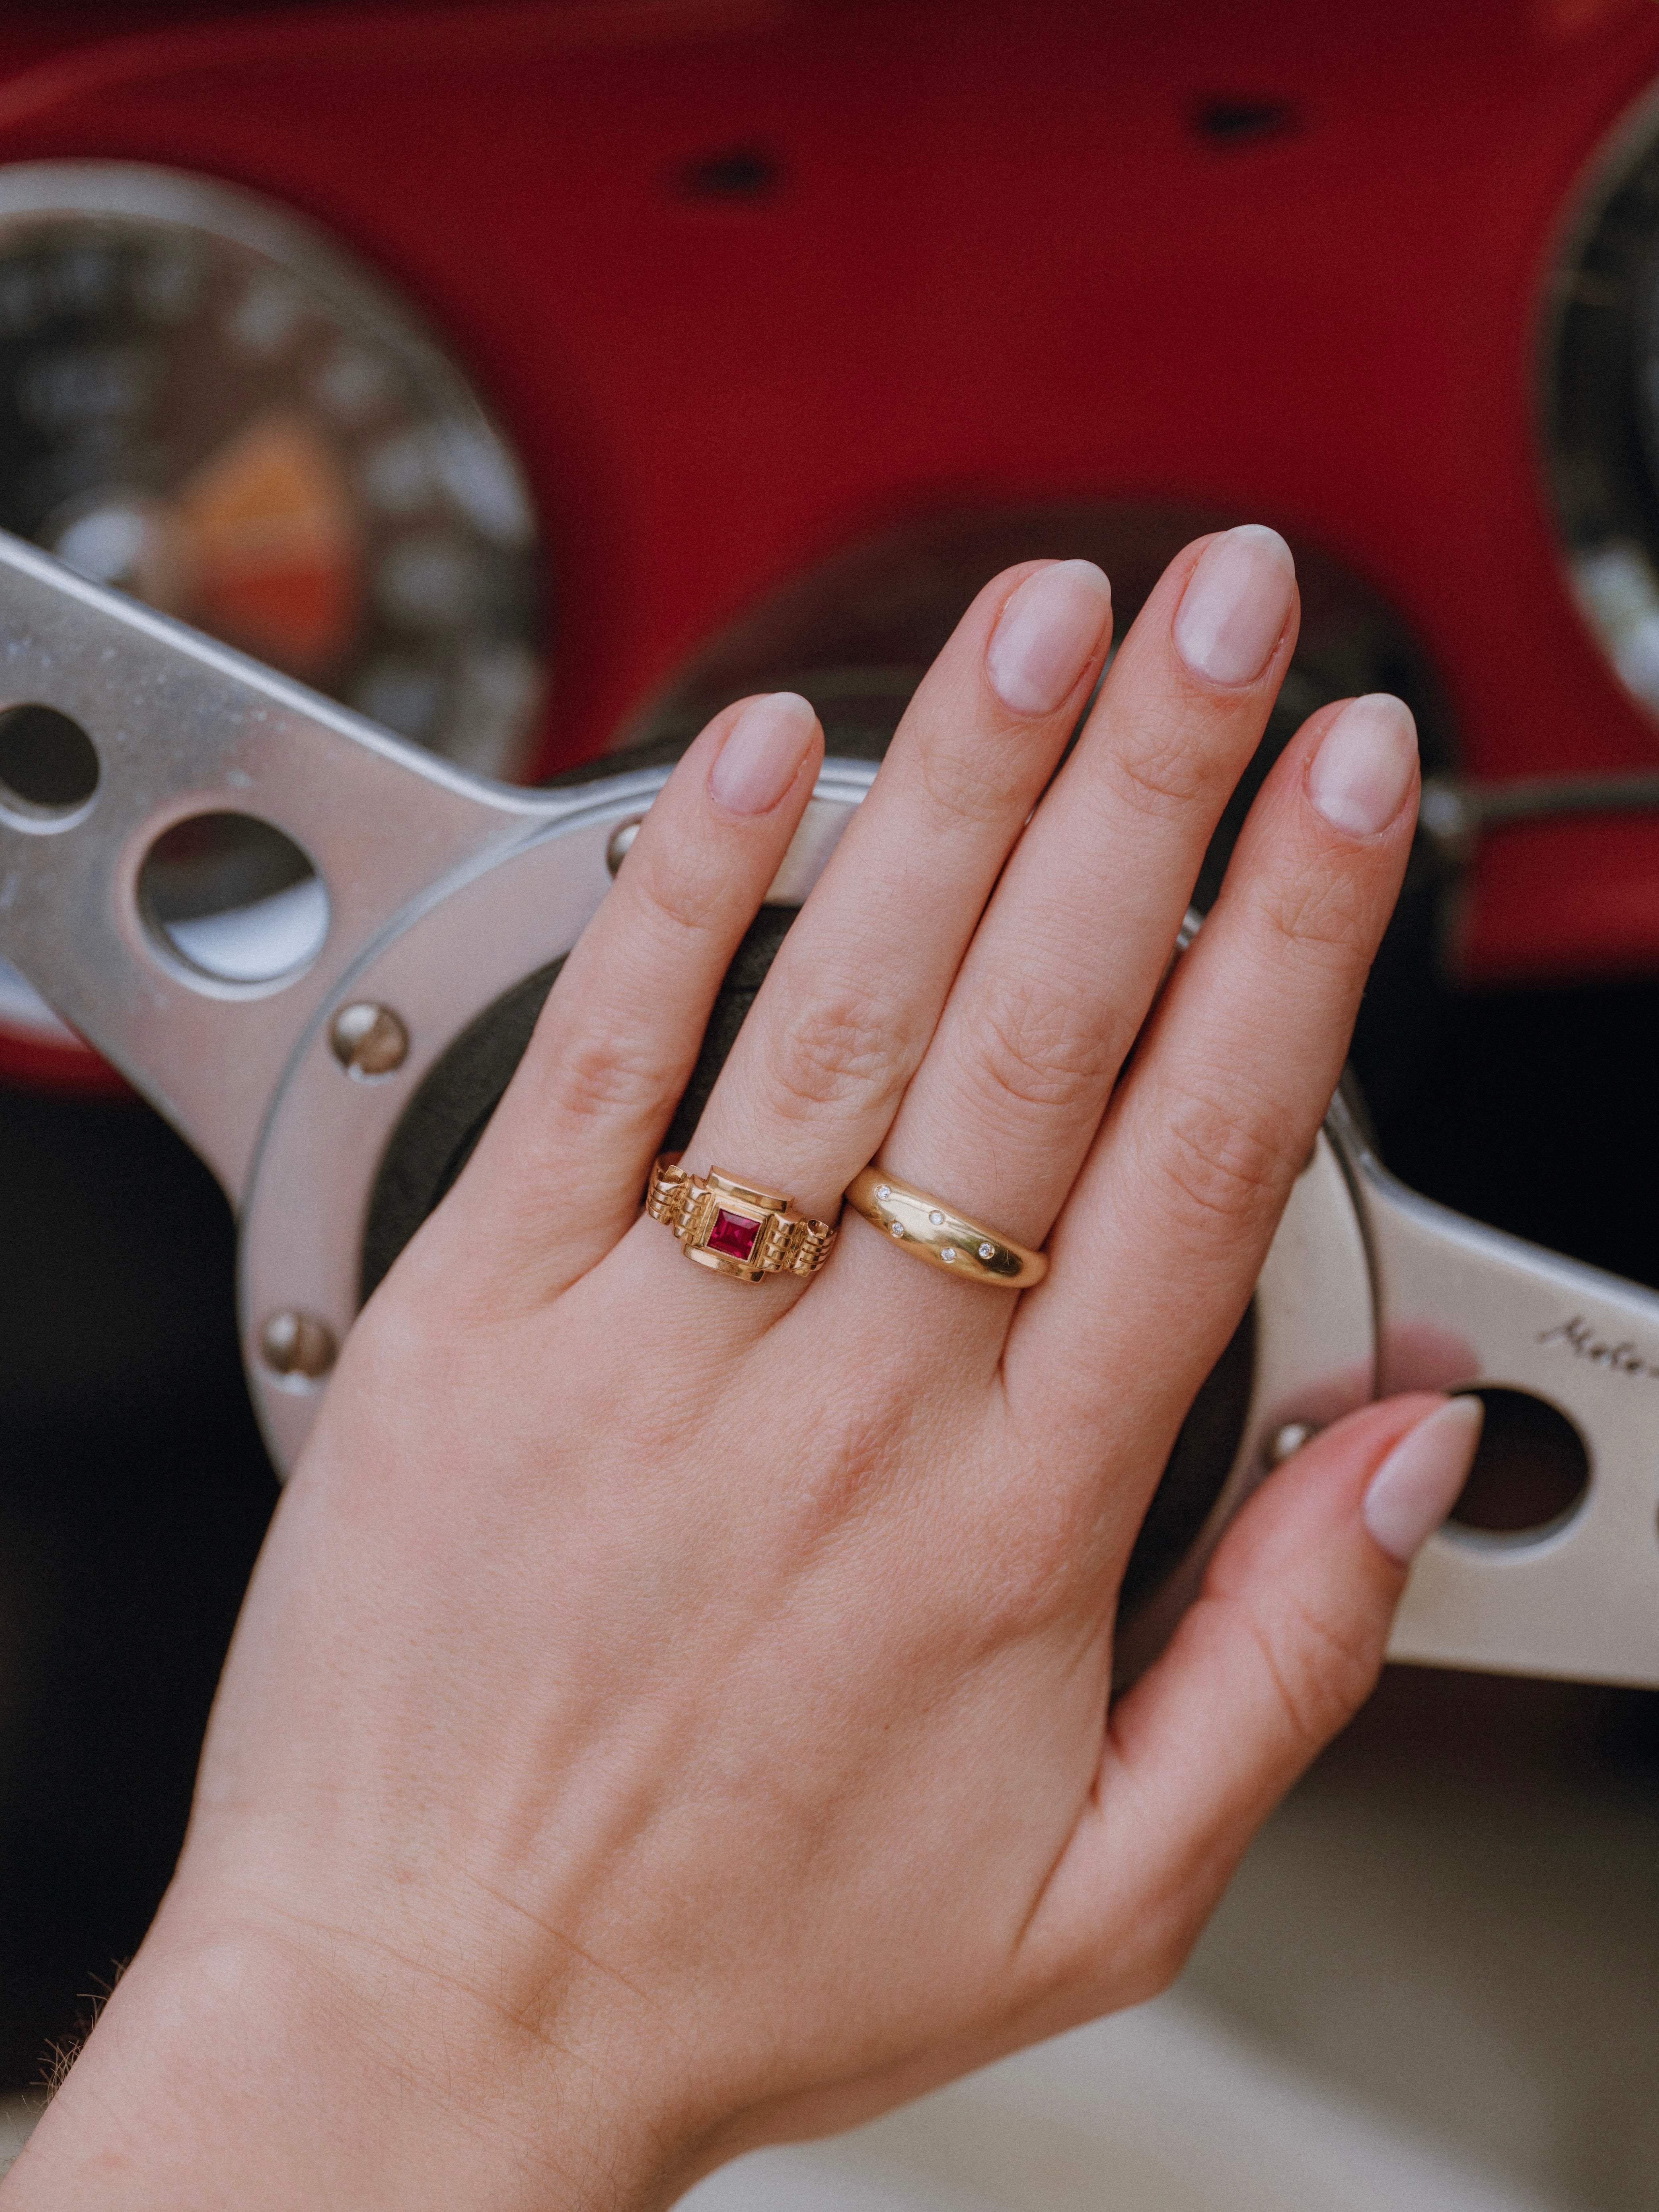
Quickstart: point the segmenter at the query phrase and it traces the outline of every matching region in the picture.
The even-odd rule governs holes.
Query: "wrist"
[[[605,2039],[580,2029],[567,2044],[560,2020],[510,2023],[473,1990],[394,1955],[381,1955],[374,1972],[314,1930],[185,1927],[179,1908],[165,1909],[0,2192],[0,2212],[97,2202],[102,2212],[208,2212],[234,2201],[240,2212],[293,2212],[294,2206],[384,2212],[646,2212],[677,2194],[661,2134],[643,2119],[621,2069],[602,2056]]]

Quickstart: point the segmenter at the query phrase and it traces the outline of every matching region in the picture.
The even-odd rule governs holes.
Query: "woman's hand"
[[[868,1160],[1052,1256],[1046,1281],[1014,1298],[922,1267],[849,1210],[823,1273],[747,1287],[692,1266],[639,1199],[726,968],[809,799],[822,748],[810,708],[786,694],[726,709],[687,753],[551,995],[525,1062],[461,1182],[397,1265],[356,1328],[252,1583],[213,1717],[186,1850],[159,1920],[9,2185],[9,2208],[657,2206],[740,2148],[847,2124],[1014,2046],[1152,1994],[1170,1980],[1261,1819],[1371,1687],[1408,1554],[1453,1501],[1474,1445],[1474,1412],[1425,1396],[1371,1407],[1309,1445],[1238,1517],[1166,1656],[1108,1713],[1115,1594],[1183,1413],[1232,1332],[1328,1103],[1411,842],[1418,772],[1410,716],[1388,697],[1322,710],[1267,780],[1201,939],[1157,998],[1207,840],[1264,727],[1297,629],[1291,557],[1273,532],[1247,528],[1194,545],[1168,571],[1116,658],[1073,756],[1054,773],[1109,648],[1109,588],[1088,563],[1027,564],[986,587],[921,688],[874,786],[775,962],[687,1154],[826,1217]]]

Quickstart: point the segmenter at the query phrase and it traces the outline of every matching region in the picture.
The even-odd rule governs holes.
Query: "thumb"
[[[1484,1413],[1480,1400],[1410,1395],[1363,1409],[1315,1438],[1264,1484],[1229,1529],[1167,1652],[1112,1711],[1102,1784],[1127,1784],[1126,1802],[1134,1807],[1134,1856],[1167,1854],[1162,1889],[1191,1910],[1194,1936],[1257,1827],[1307,1765],[1352,1716],[1374,1687],[1410,1559],[1453,1506],[1472,1465]]]

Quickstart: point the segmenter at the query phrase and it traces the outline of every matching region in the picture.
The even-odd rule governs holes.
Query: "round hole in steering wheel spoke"
[[[152,846],[140,870],[137,891],[143,917],[153,939],[190,970],[225,984],[259,987],[289,979],[311,963],[326,939],[330,905],[323,881],[302,848],[275,826],[249,815],[226,811],[204,813],[173,824]]]
[[[31,827],[64,827],[77,817],[94,798],[100,775],[97,750],[83,727],[66,714],[44,704],[25,702],[0,711],[0,809]]]
[[[1505,1386],[1483,1385],[1460,1394],[1478,1397],[1485,1407],[1485,1420],[1473,1468],[1449,1519],[1451,1531],[1516,1542],[1535,1541],[1559,1530],[1577,1511],[1588,1492],[1591,1465],[1587,1447],[1575,1424],[1549,1401],[1529,1392]]]

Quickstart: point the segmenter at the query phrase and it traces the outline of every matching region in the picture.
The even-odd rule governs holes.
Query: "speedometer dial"
[[[543,679],[534,520],[518,465],[465,380],[387,290],[304,224],[239,190],[138,165],[53,163],[0,169],[0,524],[35,541],[84,574],[137,596],[312,684],[470,769],[506,777],[526,765]]]
[[[305,223],[240,190],[147,166],[70,162],[0,167],[0,526],[33,540],[90,578],[128,592],[348,703],[377,721],[480,774],[508,778],[529,765],[544,678],[536,526],[518,464],[460,371],[381,284]],[[0,961],[0,1031],[67,1046],[71,1040],[21,978]]]

